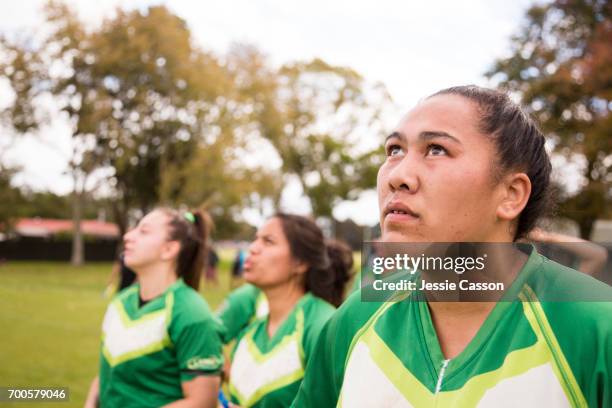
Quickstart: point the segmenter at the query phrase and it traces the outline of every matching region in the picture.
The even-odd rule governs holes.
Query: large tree
[[[576,220],[583,238],[589,238],[595,220],[610,215],[608,211],[612,202],[612,178],[610,172],[612,161],[612,117],[610,113],[612,106],[612,3],[604,0],[557,0],[543,5],[535,5],[528,10],[525,23],[519,33],[513,38],[511,55],[496,62],[488,75],[502,87],[518,94],[541,125],[548,138],[552,140],[555,147],[555,153],[571,158],[577,155],[583,158],[585,163],[582,184],[578,193],[570,196],[566,191],[561,197],[560,214]]]
[[[99,109],[104,111],[103,118],[95,124],[96,148],[105,164],[112,169],[111,182],[116,193],[115,216],[122,230],[126,227],[129,209],[137,208],[145,212],[160,201],[160,188],[165,173],[168,168],[186,163],[192,158],[200,145],[215,141],[205,137],[211,134],[219,111],[216,101],[228,85],[222,68],[215,58],[196,47],[186,23],[163,7],[151,7],[146,12],[118,10],[116,16],[105,21],[92,40],[91,47],[95,55],[92,61]]]
[[[230,98],[234,82],[215,56],[197,47],[185,22],[163,7],[151,7],[143,11],[126,11],[119,9],[98,26],[88,30],[71,9],[62,3],[50,2],[45,9],[49,35],[38,41],[3,41],[5,52],[2,59],[3,74],[9,81],[16,96],[14,102],[4,113],[17,133],[35,132],[41,125],[41,118],[54,115],[35,102],[42,97],[51,98],[71,127],[74,150],[69,165],[74,184],[73,216],[75,223],[73,262],[80,263],[84,257],[79,225],[86,195],[91,192],[93,177],[113,195],[113,215],[122,232],[126,230],[130,211],[136,209],[145,212],[161,201],[174,205],[185,204],[196,206],[202,202],[221,208],[240,207],[245,200],[239,194],[249,196],[257,187],[253,182],[245,183],[216,182],[227,170],[226,154],[219,155],[214,168],[194,168],[194,161],[222,152],[233,144],[234,101]],[[196,179],[204,186],[215,186],[215,193],[225,200],[209,200],[206,194],[188,194],[184,192],[197,184]],[[237,177],[244,172],[238,159],[231,163]],[[250,173],[257,173],[257,169],[249,168]]]
[[[102,78],[101,86],[109,111],[105,118],[97,124],[98,145],[108,163],[114,170],[115,187],[118,193],[117,209],[136,207],[145,212],[157,203],[182,204],[193,207],[203,205],[210,210],[222,236],[228,237],[234,229],[229,227],[237,220],[243,207],[252,203],[251,194],[261,197],[275,193],[274,184],[268,173],[259,166],[244,167],[243,157],[236,155],[239,129],[245,125],[240,114],[232,75],[215,56],[196,47],[185,22],[162,7],[150,7],[146,13],[119,11],[117,16],[104,24],[92,46],[96,49],[95,77]],[[117,43],[125,43],[127,47],[117,48]]]
[[[22,196],[20,190],[11,184],[11,179],[16,169],[6,168],[0,165],[0,234],[9,232],[15,219],[15,217],[19,215],[17,210],[22,202]]]
[[[72,145],[68,163],[68,171],[73,181],[72,202],[72,217],[74,225],[72,257],[72,263],[78,265],[84,262],[84,245],[80,225],[85,197],[90,178],[100,165],[100,158],[91,152],[95,141],[94,126],[104,113],[96,108],[94,79],[91,70],[92,63],[89,46],[91,37],[73,11],[63,3],[49,2],[44,7],[48,33],[44,38],[33,36],[26,38],[2,38],[3,57],[0,63],[3,75],[10,83],[14,96],[13,102],[3,113],[3,119],[19,134],[35,134],[58,113],[69,124]]]
[[[196,46],[186,23],[163,6],[131,11],[119,10],[98,25],[88,27],[63,3],[50,2],[45,9],[48,27],[42,40],[26,42],[3,41],[5,52],[0,61],[3,76],[8,79],[16,95],[15,101],[4,114],[20,134],[35,131],[46,117],[53,116],[38,99],[50,99],[70,125],[74,147],[70,168],[74,183],[73,217],[78,230],[85,197],[90,196],[96,179],[111,194],[114,218],[123,233],[133,210],[144,212],[160,202],[172,205],[207,205],[224,237],[245,229],[240,226],[244,207],[272,208],[278,205],[283,187],[292,179],[300,182],[316,216],[331,216],[334,205],[340,200],[353,198],[361,191],[374,186],[376,169],[381,159],[376,136],[384,133],[380,115],[391,103],[383,85],[369,83],[350,68],[332,66],[318,59],[305,63],[292,63],[273,68],[256,48],[239,45],[221,58]],[[75,256],[82,253],[80,234],[75,233]]]
[[[272,148],[272,153],[280,162],[283,187],[293,178],[298,181],[310,202],[314,216],[332,217],[332,210],[339,201],[356,198],[361,191],[374,187],[376,170],[383,156],[380,151],[377,137],[384,133],[383,113],[392,106],[391,99],[384,85],[370,83],[351,68],[330,65],[318,58],[308,62],[287,63],[277,70],[270,66],[263,55],[251,46],[237,46],[228,55],[228,68],[235,74],[237,86],[242,94],[242,102],[252,118],[253,127],[244,135],[252,142],[263,138]]]

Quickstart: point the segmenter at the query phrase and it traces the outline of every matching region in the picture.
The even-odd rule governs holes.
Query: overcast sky
[[[160,1],[74,0],[67,3],[74,5],[83,19],[89,24],[95,25],[118,5],[127,8],[143,8],[150,4],[164,4],[187,21],[195,37],[203,48],[223,54],[231,42],[244,42],[253,44],[266,53],[274,64],[319,57],[332,64],[349,66],[371,81],[381,81],[387,86],[397,107],[398,115],[412,106],[421,98],[439,89],[453,85],[472,83],[487,85],[483,75],[495,59],[508,53],[511,35],[517,32],[526,10],[534,2],[529,0],[505,1],[499,0],[445,1],[370,0],[366,1],[324,0],[297,1],[293,0],[234,0],[224,1],[194,0]],[[40,137],[46,141],[26,140],[11,148],[3,157],[11,163],[24,166],[24,171],[16,181],[36,189],[49,189],[59,193],[70,192],[70,181],[64,174],[70,139],[65,125],[57,122]],[[0,32],[24,31],[40,26],[42,19],[40,8],[44,2],[40,0],[21,0],[14,2],[4,2],[0,16]],[[342,220],[348,216],[360,223],[374,224],[377,220],[375,193],[370,193],[355,203],[345,203],[336,208],[335,215]],[[305,213],[308,207],[299,199],[300,189],[292,188],[284,196],[284,209]],[[0,86],[0,106],[6,100]]]

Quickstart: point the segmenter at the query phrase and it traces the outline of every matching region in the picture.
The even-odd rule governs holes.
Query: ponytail
[[[185,283],[197,291],[200,283],[202,270],[206,264],[207,259],[210,231],[212,227],[212,222],[207,212],[199,210],[190,211],[185,213],[181,213],[171,209],[162,209],[166,214],[170,216],[170,224],[169,239],[179,241],[180,245],[179,253],[177,257],[176,268],[177,276],[183,279]]]
[[[344,242],[336,240],[329,240],[326,244],[327,253],[330,263],[330,270],[329,274],[334,278],[329,290],[330,294],[328,301],[338,308],[344,299],[344,293],[346,285],[351,277],[351,271],[353,267],[353,254],[351,248]]]
[[[307,264],[308,268],[304,275],[304,287],[305,291],[323,299],[337,307],[342,303],[345,285],[350,278],[350,274],[353,264],[352,251],[346,244],[334,240],[326,243],[321,230],[311,219],[301,216],[290,214],[280,213],[275,215],[281,222],[284,234],[289,244],[292,257]]]

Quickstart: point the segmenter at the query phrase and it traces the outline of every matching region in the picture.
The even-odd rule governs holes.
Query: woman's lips
[[[396,223],[413,223],[419,220],[419,217],[406,213],[401,213],[389,212],[385,217],[385,222]]]
[[[387,204],[384,209],[384,218],[385,222],[396,223],[413,223],[419,220],[420,215],[413,210],[410,206],[406,205],[403,201],[398,199],[394,199]]]

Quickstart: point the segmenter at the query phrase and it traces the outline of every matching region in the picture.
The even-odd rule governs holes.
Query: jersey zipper
[[[437,382],[435,392],[434,394],[438,394],[440,392],[442,385],[444,375],[447,367],[450,361],[450,359],[447,359],[443,360],[441,368],[439,373]]]

